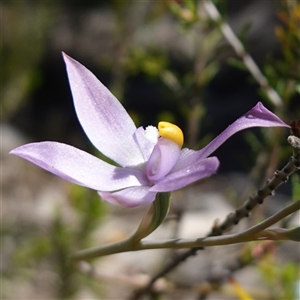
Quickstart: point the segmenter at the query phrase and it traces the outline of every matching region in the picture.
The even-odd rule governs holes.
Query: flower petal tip
[[[64,52],[63,51],[61,52],[64,60],[72,60],[72,58]]]
[[[265,125],[261,124],[257,126],[268,127],[277,126],[290,128],[290,126],[282,121],[279,117],[270,111],[264,106],[262,102],[258,102],[253,108],[244,115],[247,119],[254,119],[252,120],[259,119],[266,121]]]
[[[11,154],[22,157],[22,155],[24,151],[22,150],[25,145],[21,145],[21,146],[15,148],[10,151],[9,150],[9,154]]]

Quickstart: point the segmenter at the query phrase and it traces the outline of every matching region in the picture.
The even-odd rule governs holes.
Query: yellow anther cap
[[[178,126],[171,123],[162,121],[163,122],[159,122],[158,127],[159,135],[167,139],[169,139],[173,141],[179,145],[181,147],[182,147],[184,140],[183,132],[182,131]]]

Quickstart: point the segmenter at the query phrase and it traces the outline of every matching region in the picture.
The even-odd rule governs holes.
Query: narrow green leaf
[[[234,67],[243,71],[247,71],[247,67],[245,65],[241,60],[234,58],[229,58],[227,61],[227,62],[230,66]]]
[[[150,234],[159,227],[164,220],[168,213],[170,204],[170,193],[158,193],[155,200],[152,204],[149,210],[142,220],[137,230],[130,239],[131,241],[136,242],[140,241],[142,239]]]

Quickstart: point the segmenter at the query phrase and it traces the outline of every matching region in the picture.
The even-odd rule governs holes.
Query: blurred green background
[[[284,102],[284,108],[277,109],[262,92],[243,64],[223,37],[218,26],[207,17],[200,1],[163,0],[159,1],[92,1],[16,1],[1,1],[1,123],[3,155],[1,159],[3,179],[2,254],[2,299],[86,299],[82,289],[88,288],[96,299],[105,299],[105,287],[89,274],[80,271],[69,260],[70,253],[99,243],[93,235],[96,229],[113,216],[124,213],[120,208],[113,208],[101,202],[95,192],[67,184],[15,157],[8,157],[7,153],[14,147],[30,141],[54,140],[70,144],[98,155],[84,134],[76,117],[61,52],[65,52],[89,68],[113,93],[122,103],[138,126],[156,125],[159,120],[170,121],[179,125],[184,131],[186,144],[189,148],[199,149],[259,101],[279,115],[286,123],[300,117],[300,82],[299,78],[300,46],[299,26],[300,18],[300,4],[296,1],[233,1],[215,1],[223,17],[231,26]],[[251,181],[258,184],[286,161],[291,151],[285,140],[286,132],[274,130],[266,131],[255,129],[234,136],[215,152],[221,162],[220,173],[241,172],[250,174]],[[278,272],[281,268],[275,254],[264,258],[272,261],[274,268],[268,271],[263,259],[259,267],[270,293],[266,299],[292,299],[290,286],[297,277],[297,265],[289,261],[284,264],[284,273]],[[299,176],[281,191],[290,197],[299,184]],[[272,284],[280,286],[276,296],[270,288]]]

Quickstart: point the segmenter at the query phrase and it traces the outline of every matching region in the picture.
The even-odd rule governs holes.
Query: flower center
[[[158,132],[160,136],[157,141],[146,164],[146,174],[150,182],[154,183],[159,181],[163,179],[172,169],[177,162],[179,158],[181,152],[181,148],[183,144],[183,134],[180,128],[173,124],[166,122],[159,122],[158,127]]]
[[[159,137],[159,133],[157,128],[151,125],[150,125],[146,127],[145,131],[145,135],[148,140],[153,143],[156,144]]]
[[[162,121],[163,122],[159,122],[158,127],[159,135],[167,139],[171,140],[177,144],[181,148],[183,144],[184,140],[183,132],[182,131],[178,126],[171,123]]]

